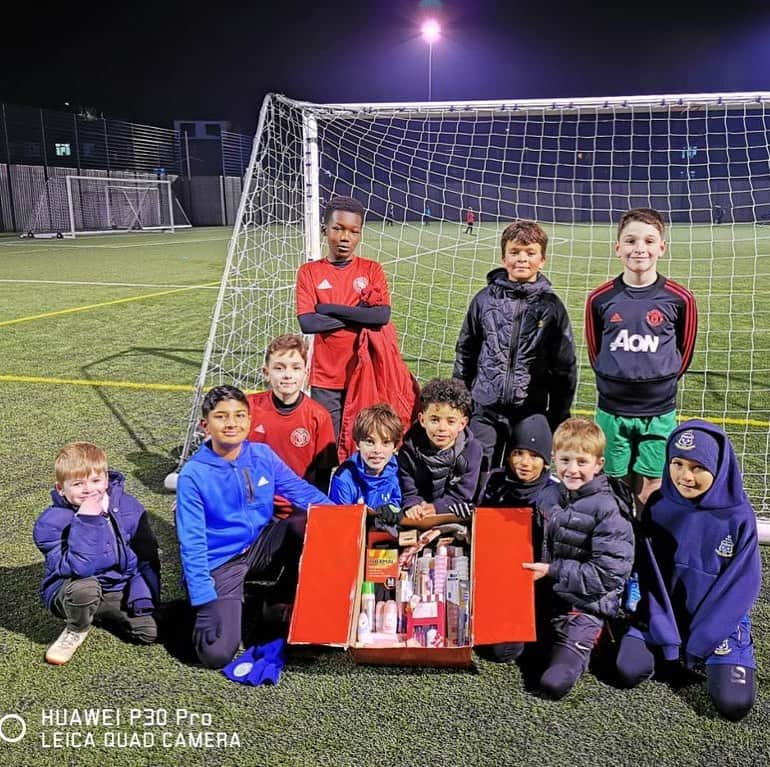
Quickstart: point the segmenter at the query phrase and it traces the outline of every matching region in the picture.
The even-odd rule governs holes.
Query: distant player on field
[[[472,234],[475,221],[475,213],[472,207],[469,207],[466,212],[465,219],[466,223],[465,234]]]

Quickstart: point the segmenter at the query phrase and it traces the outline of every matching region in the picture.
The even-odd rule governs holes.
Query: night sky
[[[87,108],[100,116],[168,127],[174,119],[230,119],[234,130],[252,133],[264,95],[274,91],[301,100],[324,102],[427,101],[428,46],[419,36],[419,21],[431,12],[442,22],[443,38],[432,49],[432,100],[509,99],[735,91],[770,91],[770,9],[756,11],[767,2],[721,2],[717,12],[707,12],[705,5],[655,0],[590,2],[451,0],[304,3],[293,0],[275,0],[269,13],[256,10],[265,0],[234,7],[229,3],[211,3],[203,10],[194,3],[156,1],[140,3],[63,2],[48,12],[29,2],[29,17],[4,26],[0,55],[0,102],[57,108]],[[616,8],[610,13],[601,9],[606,3]]]

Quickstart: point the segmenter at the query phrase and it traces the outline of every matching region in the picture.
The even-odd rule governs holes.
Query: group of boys
[[[360,330],[381,328],[390,321],[390,295],[382,266],[356,254],[364,219],[363,207],[353,198],[332,198],[323,216],[329,256],[301,266],[297,279],[297,317],[303,333],[315,335],[309,397],[302,390],[307,370],[307,346],[301,337],[289,334],[274,339],[266,353],[264,372],[270,390],[248,396],[235,387],[217,386],[204,397],[201,425],[207,439],[184,466],[178,479],[176,521],[186,589],[195,612],[193,644],[204,665],[219,669],[231,661],[241,640],[241,613],[245,578],[281,564],[287,595],[295,584],[308,505],[365,503],[378,525],[427,527],[446,521],[470,522],[476,506],[531,506],[536,561],[522,565],[534,574],[539,615],[547,614],[549,659],[540,681],[543,692],[557,699],[568,693],[585,670],[606,621],[622,613],[622,598],[633,569],[641,598],[626,609],[628,622],[617,657],[619,680],[631,686],[651,676],[661,660],[683,659],[689,669],[704,664],[711,696],[720,713],[735,720],[749,711],[754,701],[754,662],[748,614],[759,590],[759,561],[754,520],[730,441],[718,427],[697,420],[676,427],[675,401],[678,381],[691,362],[697,325],[696,301],[688,290],[657,272],[657,261],[667,250],[661,214],[646,208],[630,210],[621,217],[615,249],[624,272],[590,293],[586,306],[586,338],[599,396],[596,420],[569,417],[576,384],[576,358],[568,312],[541,271],[546,261],[547,235],[535,221],[515,221],[501,235],[502,266],[489,272],[487,286],[473,297],[458,338],[452,379],[434,379],[421,388],[417,418],[411,423],[384,401],[362,409],[352,424],[356,451],[337,467],[337,441]],[[35,541],[46,556],[45,603],[67,626],[45,656],[50,663],[65,663],[83,641],[94,619],[117,620],[135,641],[154,641],[159,589],[157,548],[140,504],[122,491],[122,477],[107,473],[106,459],[84,443],[66,446],[57,458],[54,503],[35,524]],[[516,660],[526,648],[508,643],[491,649],[498,660]],[[612,477],[628,481],[637,496],[625,503]],[[698,556],[682,557],[698,540]],[[720,537],[710,549],[699,544]]]

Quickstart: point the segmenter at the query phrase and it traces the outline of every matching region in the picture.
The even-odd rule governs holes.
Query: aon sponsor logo
[[[617,335],[610,345],[610,350],[614,352],[619,349],[629,352],[656,352],[659,344],[659,336],[635,334],[629,334],[628,330],[622,329]]]

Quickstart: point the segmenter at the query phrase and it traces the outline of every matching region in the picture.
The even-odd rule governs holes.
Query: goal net
[[[190,222],[173,192],[170,180],[64,175],[49,178],[35,205],[25,230],[28,235],[73,237],[79,234],[101,234],[105,233],[190,228]]]
[[[514,217],[537,219],[550,235],[545,272],[569,310],[579,357],[579,380],[574,413],[593,415],[597,394],[583,339],[584,302],[589,291],[621,271],[614,249],[616,223],[624,210],[642,205],[660,210],[668,223],[668,251],[660,263],[661,272],[691,288],[697,299],[701,319],[693,364],[680,384],[678,411],[681,417],[702,417],[725,426],[740,457],[748,490],[758,513],[770,515],[767,462],[770,438],[770,94],[729,93],[589,99],[393,104],[309,104],[270,94],[263,104],[249,168],[189,418],[182,460],[194,449],[201,396],[209,386],[225,383],[259,389],[264,348],[276,334],[298,330],[293,289],[299,264],[323,255],[320,220],[324,202],[334,194],[359,198],[367,211],[360,254],[381,262],[391,283],[393,314],[405,360],[421,383],[430,377],[451,375],[456,338],[471,297],[486,284],[486,273],[500,263],[500,232]],[[471,232],[466,232],[465,213],[470,206],[477,217]]]

